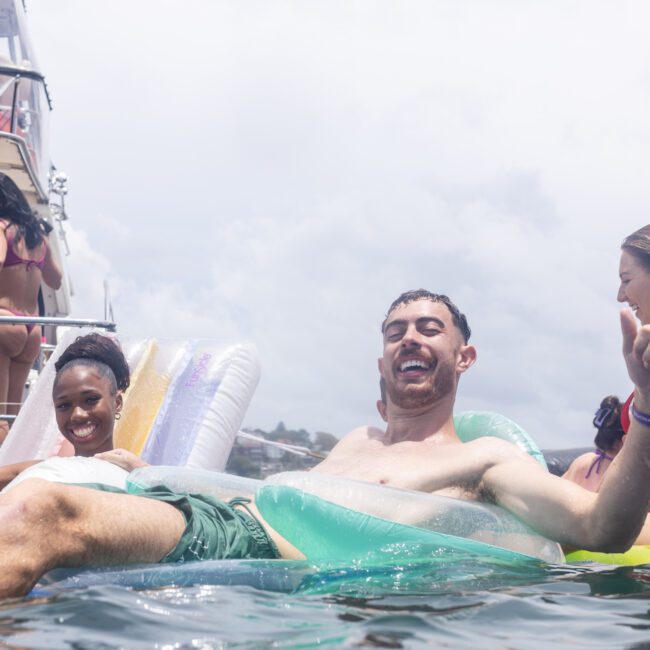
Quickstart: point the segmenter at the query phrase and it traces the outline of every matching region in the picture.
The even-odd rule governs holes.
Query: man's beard
[[[454,368],[449,365],[438,365],[434,376],[433,387],[429,382],[408,384],[399,389],[395,383],[387,381],[386,386],[390,401],[396,406],[403,409],[412,409],[421,408],[433,404],[453,391],[455,387],[455,375]]]

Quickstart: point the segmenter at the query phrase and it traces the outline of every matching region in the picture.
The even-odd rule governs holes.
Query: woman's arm
[[[24,470],[32,466],[41,462],[40,460],[31,460],[3,466],[0,467],[0,489],[2,489]]]
[[[7,243],[6,232],[7,225],[4,220],[0,220],[0,271],[4,265],[7,253],[8,241]]]
[[[650,515],[648,515],[634,544],[637,545],[650,546]]]
[[[598,494],[590,492],[570,482],[513,461],[500,462],[484,474],[483,483],[484,490],[493,496],[496,502],[517,515],[542,534],[563,544],[576,548],[607,552],[625,551],[635,542],[645,522],[650,496],[650,428],[633,419],[623,447],[606,472]],[[639,411],[650,414],[650,326],[644,326],[638,331],[633,315],[626,311],[621,314],[624,355],[630,377],[635,385],[635,405]]]
[[[60,289],[62,277],[62,272],[59,266],[52,257],[51,249],[47,237],[44,237],[44,241],[46,248],[45,256],[42,271],[42,276],[45,283],[51,288],[55,290]],[[5,259],[2,256],[0,259]]]

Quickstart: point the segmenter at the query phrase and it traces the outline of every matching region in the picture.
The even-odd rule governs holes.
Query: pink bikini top
[[[14,236],[7,233],[5,228],[5,234],[7,242],[7,251],[3,267],[18,266],[16,265],[24,264],[27,270],[36,267],[42,271],[44,264],[46,255],[46,251],[43,252],[43,256],[39,260],[25,259],[17,255],[13,249]]]

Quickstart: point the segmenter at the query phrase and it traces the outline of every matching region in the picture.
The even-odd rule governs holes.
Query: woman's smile
[[[58,377],[53,392],[57,423],[61,432],[74,446],[76,455],[90,456],[114,448],[112,439],[116,412],[120,410],[122,401],[121,394],[115,391],[109,379],[92,366],[74,365],[63,370]]]

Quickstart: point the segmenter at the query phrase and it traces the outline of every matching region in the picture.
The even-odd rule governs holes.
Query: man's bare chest
[[[405,441],[391,444],[375,439],[362,439],[357,444],[348,446],[343,450],[335,450],[318,468],[319,472],[376,483],[392,487],[433,493],[449,497],[465,499],[476,499],[475,490],[451,476],[446,479],[449,452],[441,447],[435,450],[421,442]],[[431,477],[436,475],[441,476],[441,484],[433,491],[428,486]]]

